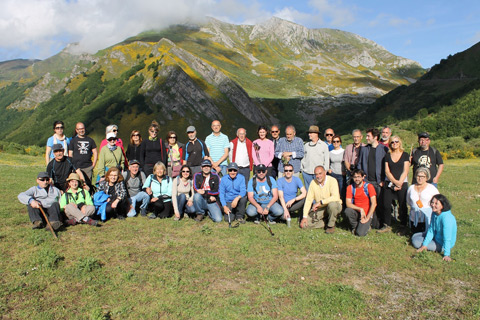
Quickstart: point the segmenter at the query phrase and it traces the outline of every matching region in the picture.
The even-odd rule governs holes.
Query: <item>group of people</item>
[[[329,234],[334,233],[338,215],[343,212],[354,235],[365,236],[372,227],[379,233],[392,232],[392,208],[397,208],[400,225],[413,233],[412,243],[419,251],[430,250],[443,251],[445,260],[450,260],[450,251],[456,240],[456,224],[447,199],[438,192],[437,185],[443,170],[443,163],[440,153],[430,145],[429,133],[419,133],[419,146],[409,154],[405,152],[400,137],[393,135],[390,128],[366,130],[366,145],[360,129],[352,131],[353,143],[342,149],[342,138],[330,128],[325,130],[322,141],[319,126],[309,126],[307,142],[296,136],[295,126],[285,127],[285,137],[280,137],[280,126],[259,126],[256,139],[250,141],[244,128],[238,128],[236,138],[230,141],[221,131],[221,123],[217,119],[211,123],[212,133],[203,140],[198,139],[195,126],[187,126],[188,143],[178,143],[175,131],[169,131],[164,142],[158,135],[160,125],[154,120],[148,128],[148,139],[143,139],[138,130],[132,131],[126,152],[121,139],[117,138],[119,128],[113,124],[106,128],[106,138],[101,143],[98,151],[94,140],[86,135],[84,123],[76,123],[76,135],[70,139],[65,136],[63,122],[57,120],[53,126],[55,133],[47,142],[46,153],[47,172],[40,172],[37,177],[37,185],[18,195],[19,200],[28,207],[29,216],[34,228],[45,228],[45,219],[40,215],[39,206],[47,211],[52,229],[62,228],[64,219],[67,225],[82,223],[98,226],[97,214],[102,221],[112,218],[124,219],[138,215],[152,219],[173,217],[176,222],[187,216],[201,222],[206,215],[215,222],[223,221],[245,223],[246,216],[255,223],[263,221],[270,224],[285,221],[290,225],[291,217],[298,215],[300,228],[320,228]],[[412,185],[408,186],[408,173],[413,165],[414,178]]]

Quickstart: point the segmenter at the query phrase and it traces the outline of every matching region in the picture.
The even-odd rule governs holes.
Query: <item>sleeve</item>
[[[85,204],[88,205],[93,205],[93,201],[91,196],[89,192],[90,191],[84,190],[85,194]]]
[[[216,182],[212,188],[207,193],[212,196],[218,196],[219,194],[219,190],[220,180],[219,176],[215,174],[211,174],[210,180],[211,179],[215,179],[216,181]],[[210,182],[211,184],[211,181]]]
[[[153,174],[149,175],[145,181],[143,186],[142,189],[145,189],[150,187]]]
[[[254,192],[253,187],[253,179],[250,179],[248,183],[247,190],[247,192]]]
[[[139,159],[141,167],[144,168],[145,168],[145,158],[146,148],[146,144],[144,140],[141,144],[140,149],[140,159]]]
[[[339,191],[338,183],[336,179],[330,176],[326,176],[328,186],[330,193],[330,197],[328,197],[324,199],[322,199],[322,204],[327,205],[332,202],[341,202]]]
[[[442,246],[444,252],[444,256],[450,256],[450,252],[455,239],[453,239],[454,231],[454,227],[456,226],[456,222],[455,219],[451,213],[449,215],[444,218],[442,228],[443,243]]]
[[[19,194],[17,198],[22,204],[27,205],[29,204],[30,199],[33,199],[34,195],[34,191],[36,187],[31,187],[31,188]]]
[[[123,152],[120,152],[120,162],[119,160],[122,169],[125,169],[125,164],[124,166],[125,161],[125,157]]]
[[[49,147],[53,147],[53,136],[52,136],[48,138],[47,141],[46,146]]]
[[[353,194],[352,190],[353,186],[352,184],[348,186],[346,192],[346,197],[347,199],[351,199],[353,198]]]
[[[121,198],[119,199],[123,200],[125,199],[127,195],[125,185],[122,180],[121,182],[117,182],[115,187],[116,191],[117,198]]]
[[[303,213],[303,218],[306,218],[311,209],[314,198],[314,189],[312,185],[311,183],[307,193],[306,199],[304,204]]]
[[[205,140],[205,145],[207,149],[211,148],[210,135],[206,137]]]
[[[234,161],[232,160],[233,154],[233,142],[230,142],[229,145],[229,154],[228,158],[230,163]]]
[[[297,181],[297,188],[300,189],[303,187],[304,187],[304,185],[301,179],[296,177],[298,179],[294,180]]]
[[[304,156],[304,146],[303,141],[302,139],[297,137],[295,152],[295,159],[302,159]]]
[[[243,180],[240,184],[240,194],[238,194],[242,197],[246,196],[246,187],[244,182]]]
[[[225,197],[226,187],[224,181],[226,181],[226,178],[221,180],[219,188],[219,194],[220,202],[222,206],[222,207],[226,205],[226,201]]]
[[[53,162],[51,162],[56,160],[52,159],[48,164],[46,168],[46,172],[47,172],[50,178],[53,178],[53,174],[52,170]]]
[[[271,180],[272,184],[272,190],[274,189],[278,189],[278,186],[276,181],[273,177],[269,176],[266,176]]]
[[[436,161],[437,165],[443,164],[443,160],[439,151],[437,149],[435,153]]]
[[[274,144],[273,141],[267,140],[268,141],[269,141],[267,150],[267,157],[265,165],[268,166],[271,164],[275,156]]]
[[[105,172],[105,150],[109,149],[102,148],[99,154],[98,160],[96,166],[96,174],[100,176],[104,176]]]
[[[61,196],[59,204],[61,209],[63,210],[67,203],[66,202],[67,192],[66,192]]]
[[[277,186],[279,191],[283,191],[283,183],[284,179],[283,177],[281,178],[277,181]]]
[[[369,195],[369,197],[377,196],[376,193],[376,191],[373,185],[371,184],[370,183],[367,187]]]
[[[428,244],[432,241],[434,234],[434,227],[436,218],[434,218],[435,214],[433,214],[432,217],[429,227],[423,242],[422,245],[423,246],[428,246]]]

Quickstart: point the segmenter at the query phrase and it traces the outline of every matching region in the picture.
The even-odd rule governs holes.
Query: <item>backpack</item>
[[[131,179],[130,172],[128,169],[126,172],[126,177],[123,182],[126,190],[127,192],[128,197],[130,197],[128,190],[128,181]],[[142,178],[142,173],[143,172],[139,171],[139,176],[138,176],[140,180],[140,190],[142,190],[144,182]]]
[[[254,175],[252,179],[252,186],[255,194],[256,192],[257,194],[257,188],[256,190],[257,182],[256,175]],[[271,178],[270,176],[266,176],[267,183],[269,187],[269,195],[271,195],[272,189],[272,185]]]
[[[56,161],[55,159],[51,160],[54,161],[52,165],[51,174],[51,175],[49,176],[54,177],[54,183],[57,183],[58,181],[58,179],[55,173],[55,165]],[[69,158],[70,157],[65,157],[68,162],[73,170],[73,173],[76,169],[76,168],[72,163]]]
[[[369,183],[368,182],[364,182],[364,186],[363,187],[365,195],[369,198],[370,198],[369,196],[368,187]],[[352,183],[352,198],[351,200],[353,205],[355,196],[356,189],[354,185]]]
[[[66,204],[68,205],[70,202],[71,197],[73,200],[73,195],[71,193],[67,192],[66,193]],[[83,197],[84,201],[86,201],[85,193],[83,189],[82,188],[79,192]],[[78,200],[78,197],[77,198]]]

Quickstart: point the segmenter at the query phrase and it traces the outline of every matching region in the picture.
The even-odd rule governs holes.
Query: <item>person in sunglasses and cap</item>
[[[254,218],[255,223],[260,223],[260,215],[266,216],[271,224],[274,224],[276,219],[282,216],[283,212],[282,206],[277,202],[278,198],[278,189],[277,184],[274,178],[267,175],[267,167],[263,164],[261,164],[256,167],[256,173],[249,181],[247,189],[248,199],[250,202],[246,210],[247,216]]]
[[[239,175],[239,167],[234,161],[227,166],[227,171],[228,175],[222,178],[220,184],[220,200],[224,214],[225,221],[229,221],[228,215],[230,215],[230,221],[236,220],[240,223],[245,223],[244,217],[247,199],[246,194],[246,188],[243,175]]]
[[[54,186],[50,185],[50,177],[47,172],[40,172],[37,176],[37,186],[34,186],[18,195],[18,199],[22,204],[26,205],[30,220],[33,224],[32,229],[40,229],[45,227],[46,223],[39,208],[42,207],[45,213],[48,217],[50,223],[53,229],[57,230],[62,227],[61,216],[59,202],[61,195],[60,190]]]

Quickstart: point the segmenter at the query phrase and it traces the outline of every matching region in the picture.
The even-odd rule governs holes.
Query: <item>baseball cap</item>
[[[259,164],[261,165],[256,166],[256,169],[254,170],[258,171],[263,170],[261,171],[266,171],[267,169],[267,167],[263,164]]]
[[[39,172],[37,176],[37,179],[48,178],[50,178],[47,172]]]
[[[191,132],[195,132],[196,130],[197,129],[193,126],[188,126],[186,130],[187,133]]]
[[[237,170],[238,172],[239,168],[238,165],[234,162],[230,163],[229,163],[227,167],[227,170],[232,169]]]
[[[201,163],[201,167],[208,166],[210,166],[211,168],[212,164],[211,161],[207,159],[203,160]]]
[[[419,140],[421,138],[430,138],[429,133],[427,132],[422,132],[419,134],[418,135]]]

